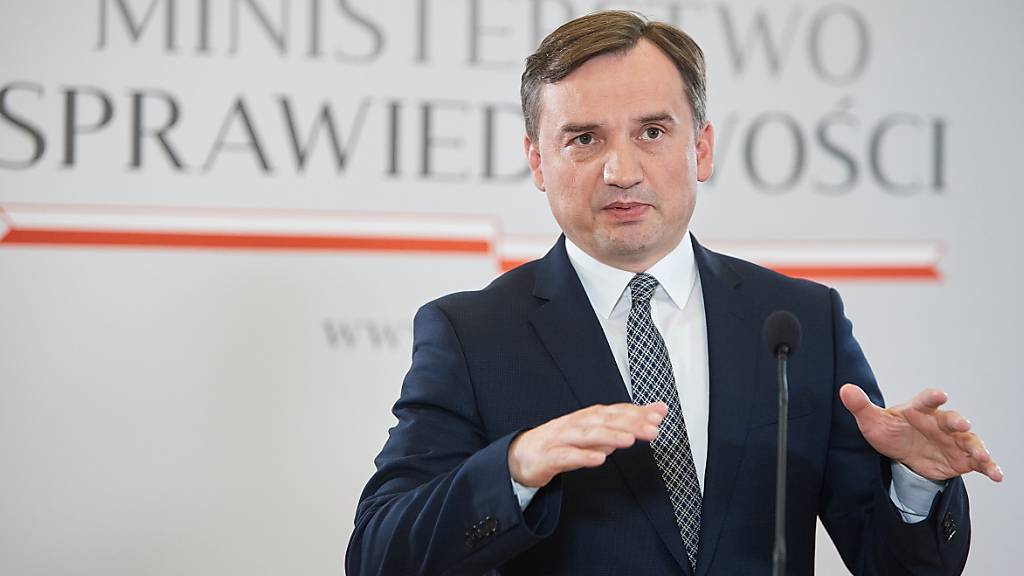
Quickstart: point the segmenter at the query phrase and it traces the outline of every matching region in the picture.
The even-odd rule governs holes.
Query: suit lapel
[[[575,271],[567,258],[563,236],[539,264],[534,295],[545,301],[532,315],[530,320],[539,337],[555,361],[581,407],[597,404],[611,404],[631,401],[601,327]],[[615,451],[609,458],[619,470],[660,536],[682,569],[690,575],[689,563],[666,489],[655,463],[648,443],[641,442],[628,449]]]
[[[759,346],[759,331],[754,323],[756,319],[741,291],[741,279],[721,256],[707,251],[694,240],[694,250],[701,281],[707,327],[710,389],[709,403],[708,458],[705,474],[700,547],[696,573],[700,576],[708,574],[721,531],[728,514],[739,466],[746,445],[748,424],[752,403]]]
[[[568,258],[562,237],[541,262],[537,273],[534,296],[546,301],[530,315],[530,320],[542,342],[555,360],[581,406],[626,402],[630,400],[601,327],[584,290]]]

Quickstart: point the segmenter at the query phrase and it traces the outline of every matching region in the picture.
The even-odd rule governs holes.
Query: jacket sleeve
[[[362,493],[346,557],[347,575],[389,575],[482,574],[503,564],[548,535],[557,525],[561,494],[558,480],[540,490],[525,512],[521,510],[513,491],[507,463],[508,446],[518,432],[490,440],[476,409],[474,390],[455,328],[438,304],[427,304],[417,313],[414,324],[413,361],[393,410],[398,422],[375,462],[377,469]]]
[[[933,502],[928,516],[922,523],[906,524],[888,495],[891,480],[891,461],[877,454],[863,438],[853,417],[839,399],[838,389],[847,382],[859,385],[876,405],[885,405],[877,384],[859,345],[853,337],[851,323],[845,316],[841,299],[835,290],[830,290],[835,357],[832,423],[820,512],[822,522],[836,545],[847,567],[856,575],[956,575],[962,573],[967,557],[970,539],[970,524],[967,494],[961,478],[951,479]]]

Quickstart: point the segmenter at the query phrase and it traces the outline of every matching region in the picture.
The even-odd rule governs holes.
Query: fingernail
[[[648,436],[657,437],[659,431],[658,427],[654,426],[646,426],[645,429],[645,434]]]
[[[647,418],[650,423],[659,424],[663,420],[663,416],[661,414],[654,412],[649,413]]]

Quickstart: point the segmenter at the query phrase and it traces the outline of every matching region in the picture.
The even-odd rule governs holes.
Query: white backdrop
[[[925,385],[943,387],[986,439],[1008,475],[1003,486],[970,476],[974,538],[967,574],[1009,574],[1024,504],[1020,491],[1019,352],[1022,190],[1015,177],[1021,146],[1024,42],[1016,31],[1024,12],[1019,2],[744,1],[426,0],[399,2],[296,0],[97,0],[78,2],[5,0],[0,30],[0,568],[2,574],[338,574],[359,494],[393,419],[389,412],[409,363],[411,318],[419,304],[448,292],[481,287],[511,263],[541,254],[558,232],[542,197],[524,177],[517,89],[522,60],[541,37],[568,17],[606,6],[631,8],[680,25],[696,37],[709,55],[710,115],[719,133],[715,180],[701,189],[692,230],[709,245],[838,286],[889,401],[903,400]],[[826,537],[819,539],[819,573],[845,573]]]

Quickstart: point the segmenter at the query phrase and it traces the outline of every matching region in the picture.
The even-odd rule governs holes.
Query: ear
[[[543,172],[541,165],[541,159],[538,145],[533,142],[527,134],[524,138],[524,149],[532,176],[533,181],[538,190],[545,191]]]
[[[701,182],[705,182],[711,178],[714,170],[713,158],[714,152],[714,141],[715,137],[713,125],[708,121],[698,135],[696,144],[697,180]]]

